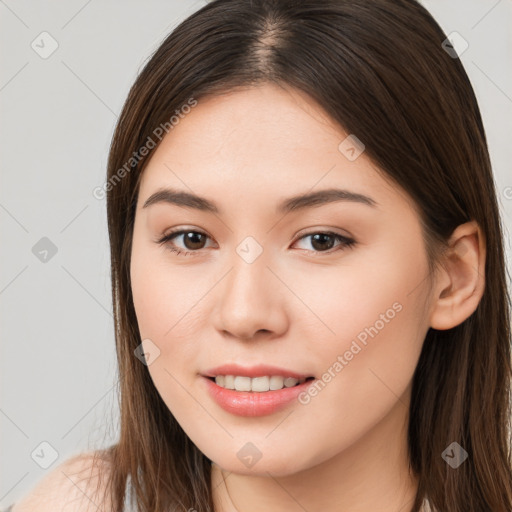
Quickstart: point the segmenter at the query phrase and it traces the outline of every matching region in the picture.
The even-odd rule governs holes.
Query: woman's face
[[[136,213],[131,260],[131,277],[134,302],[143,347],[148,356],[148,370],[161,397],[188,436],[206,456],[225,469],[236,473],[286,475],[310,468],[348,450],[380,427],[392,416],[405,425],[411,380],[429,324],[428,266],[418,217],[408,196],[381,176],[357,143],[336,127],[310,98],[296,91],[265,85],[201,101],[179,120],[156,150],[142,176]],[[358,194],[355,198],[340,193],[287,203],[293,197],[332,189]],[[152,194],[167,188],[183,195],[156,198],[144,206]],[[158,241],[176,229],[185,231],[159,245]],[[282,379],[295,375],[301,378],[296,388],[295,381]],[[235,375],[219,378],[219,386],[209,377]],[[192,193],[208,201],[189,199]]]

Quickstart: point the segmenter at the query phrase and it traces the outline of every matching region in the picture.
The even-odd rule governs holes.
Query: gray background
[[[0,281],[1,335],[0,356],[1,374],[0,441],[0,508],[19,500],[46,474],[71,455],[112,443],[117,437],[117,400],[114,390],[117,382],[110,288],[109,254],[105,200],[96,200],[91,191],[104,183],[108,150],[115,122],[133,80],[150,54],[180,21],[205,4],[205,0],[155,1],[74,0],[66,1],[0,1],[0,48],[2,63],[0,80],[1,136],[2,147],[0,200],[1,250]],[[512,126],[512,0],[431,0],[423,2],[447,33],[458,32],[470,45],[461,57],[477,95],[484,120],[506,232],[509,263],[512,210],[511,140]],[[46,30],[58,44],[57,50],[45,59],[37,53],[51,50],[51,36],[39,36]]]

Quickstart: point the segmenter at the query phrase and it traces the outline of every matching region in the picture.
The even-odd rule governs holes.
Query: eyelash
[[[189,229],[186,230],[178,229],[167,234],[156,242],[160,245],[167,245],[167,249],[176,254],[177,255],[190,256],[194,256],[201,250],[192,251],[184,250],[174,247],[169,243],[173,238],[186,233],[197,233],[205,236],[209,238],[207,234],[201,231]],[[336,251],[347,248],[352,248],[356,243],[356,241],[347,237],[341,235],[337,233],[326,231],[314,231],[301,236],[298,240],[317,234],[322,234],[331,236],[340,241],[341,243],[336,247],[327,251],[307,251],[316,254],[331,254]]]

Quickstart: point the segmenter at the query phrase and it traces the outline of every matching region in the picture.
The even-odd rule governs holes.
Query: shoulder
[[[109,469],[108,463],[102,457],[100,452],[87,452],[69,458],[45,475],[25,497],[14,505],[11,512],[53,512],[57,510],[69,512],[96,512],[103,509],[106,504],[104,498],[105,482]]]

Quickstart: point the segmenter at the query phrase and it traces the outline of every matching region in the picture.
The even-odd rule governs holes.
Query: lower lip
[[[210,395],[213,399],[221,408],[230,413],[240,416],[251,417],[269,415],[282,409],[292,402],[314,382],[313,378],[297,386],[264,392],[244,392],[226,389],[217,385],[214,381],[206,377],[202,377],[206,382],[207,388]]]

